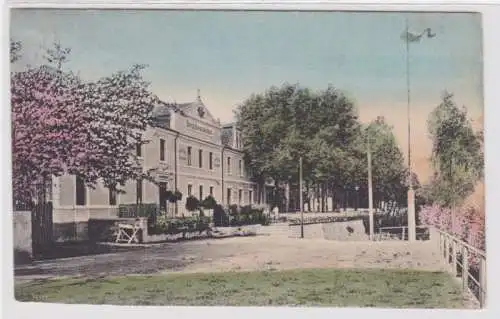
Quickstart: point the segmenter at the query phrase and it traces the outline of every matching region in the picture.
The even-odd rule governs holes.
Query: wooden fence
[[[448,233],[438,230],[439,236],[439,242],[440,252],[445,262],[450,268],[450,270],[454,276],[460,276],[463,290],[472,292],[479,302],[482,309],[486,303],[486,256],[485,252],[459,239]]]
[[[439,249],[441,257],[448,267],[450,272],[456,277],[460,277],[462,289],[466,292],[472,293],[478,300],[482,309],[485,305],[486,301],[486,255],[484,251],[446,232],[427,226],[417,226],[417,239],[424,240],[428,239],[435,240],[429,233],[429,229],[434,229],[439,236]],[[393,239],[408,240],[408,233],[407,226],[400,226],[398,227],[380,227],[376,232],[375,240],[388,240]]]

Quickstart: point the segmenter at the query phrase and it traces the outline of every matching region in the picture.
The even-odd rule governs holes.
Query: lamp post
[[[343,202],[343,206],[344,212],[346,212],[347,206],[347,187],[345,184],[343,188],[344,189],[344,193],[343,195],[344,199]]]
[[[302,168],[302,164],[303,160],[301,156],[300,158],[299,165],[299,193],[300,202],[301,222],[301,238],[304,238],[304,225],[303,202],[303,188],[302,173],[303,175]]]
[[[411,129],[410,96],[411,98],[410,89],[410,63],[409,59],[410,53],[410,42],[419,42],[425,34],[426,38],[431,38],[435,37],[430,28],[426,28],[419,34],[414,34],[409,31],[408,17],[405,20],[406,27],[402,37],[406,45],[406,75],[407,97],[407,116],[408,138],[408,192],[407,196],[408,200],[407,210],[408,226],[408,241],[416,241],[415,197],[412,178],[411,145]]]
[[[372,176],[372,163],[371,158],[370,141],[368,137],[367,144],[367,151],[368,173],[368,186],[369,208],[369,232],[370,240],[374,240],[374,226],[373,205],[373,197]]]
[[[359,207],[359,188],[361,188],[357,185],[355,186],[356,196],[356,202],[355,211],[357,211]]]

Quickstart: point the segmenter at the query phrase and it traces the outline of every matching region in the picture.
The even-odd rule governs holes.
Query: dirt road
[[[339,242],[316,239],[297,239],[266,236],[213,239],[185,242],[158,244],[136,250],[107,254],[42,261],[16,268],[16,281],[65,276],[79,276],[92,277],[106,275],[148,274],[168,272],[208,272],[250,270],[306,268],[390,268],[413,269],[436,271],[444,269],[437,252],[431,242],[422,242],[412,243],[396,241],[378,242]]]

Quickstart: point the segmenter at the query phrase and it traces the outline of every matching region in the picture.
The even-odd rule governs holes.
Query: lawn
[[[411,308],[464,308],[461,290],[448,274],[439,272],[383,270],[302,269],[283,271],[237,272],[186,274],[176,274],[144,276],[110,277],[95,279],[64,279],[35,281],[16,285],[15,290],[16,299],[20,301],[34,301],[43,302],[130,305],[253,306],[292,306],[372,307]]]

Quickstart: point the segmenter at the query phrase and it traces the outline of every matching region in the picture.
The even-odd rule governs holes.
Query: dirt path
[[[148,274],[171,272],[216,272],[221,271],[308,268],[392,268],[429,270],[434,271],[444,269],[435,250],[430,242],[419,242],[411,244],[406,242],[338,242],[319,239],[299,239],[265,236],[243,237],[205,240],[177,243],[159,244],[137,250],[107,254],[42,261],[16,268],[16,281],[65,276],[80,276],[91,277],[109,275]]]
[[[215,251],[223,250],[227,255],[221,258],[205,258],[190,264],[183,268],[181,272],[209,272],[239,270],[259,270],[272,269],[277,270],[299,268],[386,268],[413,269],[435,271],[444,269],[437,252],[430,242],[419,242],[411,244],[406,242],[337,242],[318,239],[295,239],[276,237],[259,237],[255,238],[234,238],[223,241],[210,243],[211,249]]]

